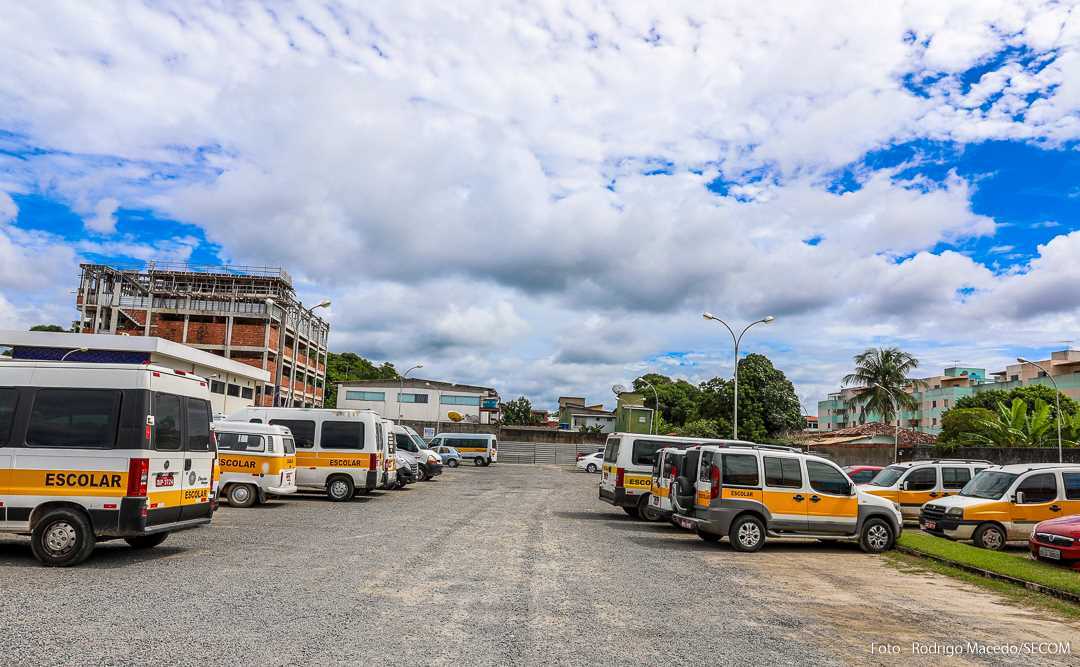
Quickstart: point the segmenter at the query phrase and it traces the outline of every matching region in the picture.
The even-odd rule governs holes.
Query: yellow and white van
[[[902,517],[899,507],[893,502],[862,492],[838,466],[824,458],[805,454],[794,448],[761,445],[731,444],[702,446],[694,489],[693,512],[675,514],[674,521],[680,526],[695,531],[704,541],[715,542],[726,536],[737,551],[751,552],[761,549],[768,537],[811,537],[829,541],[840,540],[857,541],[865,552],[878,553],[892,547],[902,530]]]
[[[906,522],[918,522],[920,509],[928,501],[957,494],[975,475],[993,465],[988,461],[964,459],[937,459],[894,464],[884,468],[868,483],[860,487],[863,491],[899,503]]]
[[[731,441],[626,433],[610,434],[606,442],[599,486],[599,498],[603,501],[622,508],[628,515],[654,521],[663,517],[657,506],[650,504],[653,484],[653,468],[658,451],[665,448],[684,449],[705,443],[739,442]]]
[[[296,487],[301,490],[325,492],[332,501],[351,500],[356,492],[366,493],[378,487],[382,478],[380,461],[383,432],[382,418],[372,411],[301,408],[247,407],[231,415],[228,420],[284,426],[292,433],[296,448]]]
[[[163,542],[169,533],[210,523],[213,510],[212,480],[215,452],[211,427],[210,394],[206,379],[188,373],[152,365],[105,364],[34,361],[6,361],[0,364],[0,531],[30,535],[33,553],[45,565],[70,567],[88,558],[97,541],[122,538],[135,548],[151,548]]]
[[[498,461],[498,445],[496,436],[492,434],[480,433],[440,433],[435,436],[429,445],[429,449],[441,446],[448,446],[456,448],[461,456],[463,461],[471,459],[476,466],[487,466]]]
[[[1080,513],[1080,464],[1047,464],[1025,464],[989,467],[967,484],[959,494],[924,504],[920,516],[920,528],[930,533],[956,540],[972,540],[976,546],[993,550],[1002,549],[1008,541],[1027,541],[1037,523],[1049,519]]]
[[[660,519],[669,519],[674,515],[671,496],[671,487],[674,479],[678,477],[683,466],[686,453],[685,449],[666,447],[657,451],[651,476],[651,484],[648,502],[649,511],[644,514],[658,513]]]
[[[284,426],[224,421],[213,424],[218,446],[218,462],[220,473],[219,485],[220,493],[232,507],[250,507],[257,502],[264,503],[270,495],[288,495],[296,492],[296,450],[291,432]]]

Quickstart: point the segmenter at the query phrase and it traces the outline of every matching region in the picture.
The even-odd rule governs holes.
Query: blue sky
[[[821,8],[763,1],[751,16],[734,5],[462,3],[451,10],[407,3],[276,3],[274,7],[122,2],[72,8],[11,7],[0,35],[0,328],[73,320],[71,292],[80,261],[285,265],[305,300],[333,299],[331,347],[409,366],[421,360],[432,377],[483,384],[548,405],[561,393],[608,398],[609,387],[645,372],[667,372],[698,381],[732,372],[730,340],[699,314],[706,309],[738,323],[773,314],[777,323],[753,332],[743,349],[766,352],[793,379],[808,405],[836,387],[854,354],[871,345],[898,345],[917,354],[929,374],[954,361],[997,370],[1018,352],[1038,356],[1078,338],[1080,215],[1080,11],[1070,2],[1007,0]]]

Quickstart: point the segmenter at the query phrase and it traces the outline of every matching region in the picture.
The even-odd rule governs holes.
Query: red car
[[[868,484],[877,474],[883,468],[880,466],[858,465],[844,467],[844,470],[856,485]]]
[[[1029,540],[1029,547],[1033,557],[1041,561],[1060,563],[1070,566],[1074,569],[1080,570],[1080,515],[1073,515],[1048,520],[1037,524]]]

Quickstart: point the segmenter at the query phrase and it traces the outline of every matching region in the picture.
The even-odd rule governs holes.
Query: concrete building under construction
[[[130,270],[99,264],[82,264],[76,303],[80,316],[75,330],[85,333],[107,333],[137,336],[158,336],[269,371],[270,383],[258,388],[255,403],[262,406],[322,407],[324,398],[329,324],[298,302],[289,274],[281,268],[150,263],[144,269]],[[212,392],[228,392],[233,388],[211,381]]]

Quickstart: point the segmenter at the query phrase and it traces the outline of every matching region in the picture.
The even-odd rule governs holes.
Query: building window
[[[238,385],[230,383],[227,388],[227,396],[238,397],[241,395],[241,387]]]
[[[937,401],[935,400],[934,399],[931,403],[931,408],[937,408]]]
[[[933,426],[937,426],[938,420],[935,416],[933,419],[932,417],[932,424]]]
[[[399,393],[399,402],[404,403],[417,403],[424,404],[428,403],[428,394],[406,393]]]
[[[241,390],[241,394],[242,398],[250,400],[254,398],[254,389],[250,387],[243,387]]]
[[[212,393],[219,394],[225,394],[225,382],[218,380],[211,380],[210,385],[210,389]]]
[[[1010,381],[1018,381],[1019,379],[1019,375],[1011,375],[1010,377]]]
[[[444,405],[449,405],[472,406],[479,407],[480,403],[480,396],[474,396],[442,395],[440,398],[440,403]]]
[[[385,392],[363,391],[346,391],[346,400],[367,401],[385,401]]]
[[[949,400],[947,399],[943,399],[943,408],[948,408],[949,406]]]

